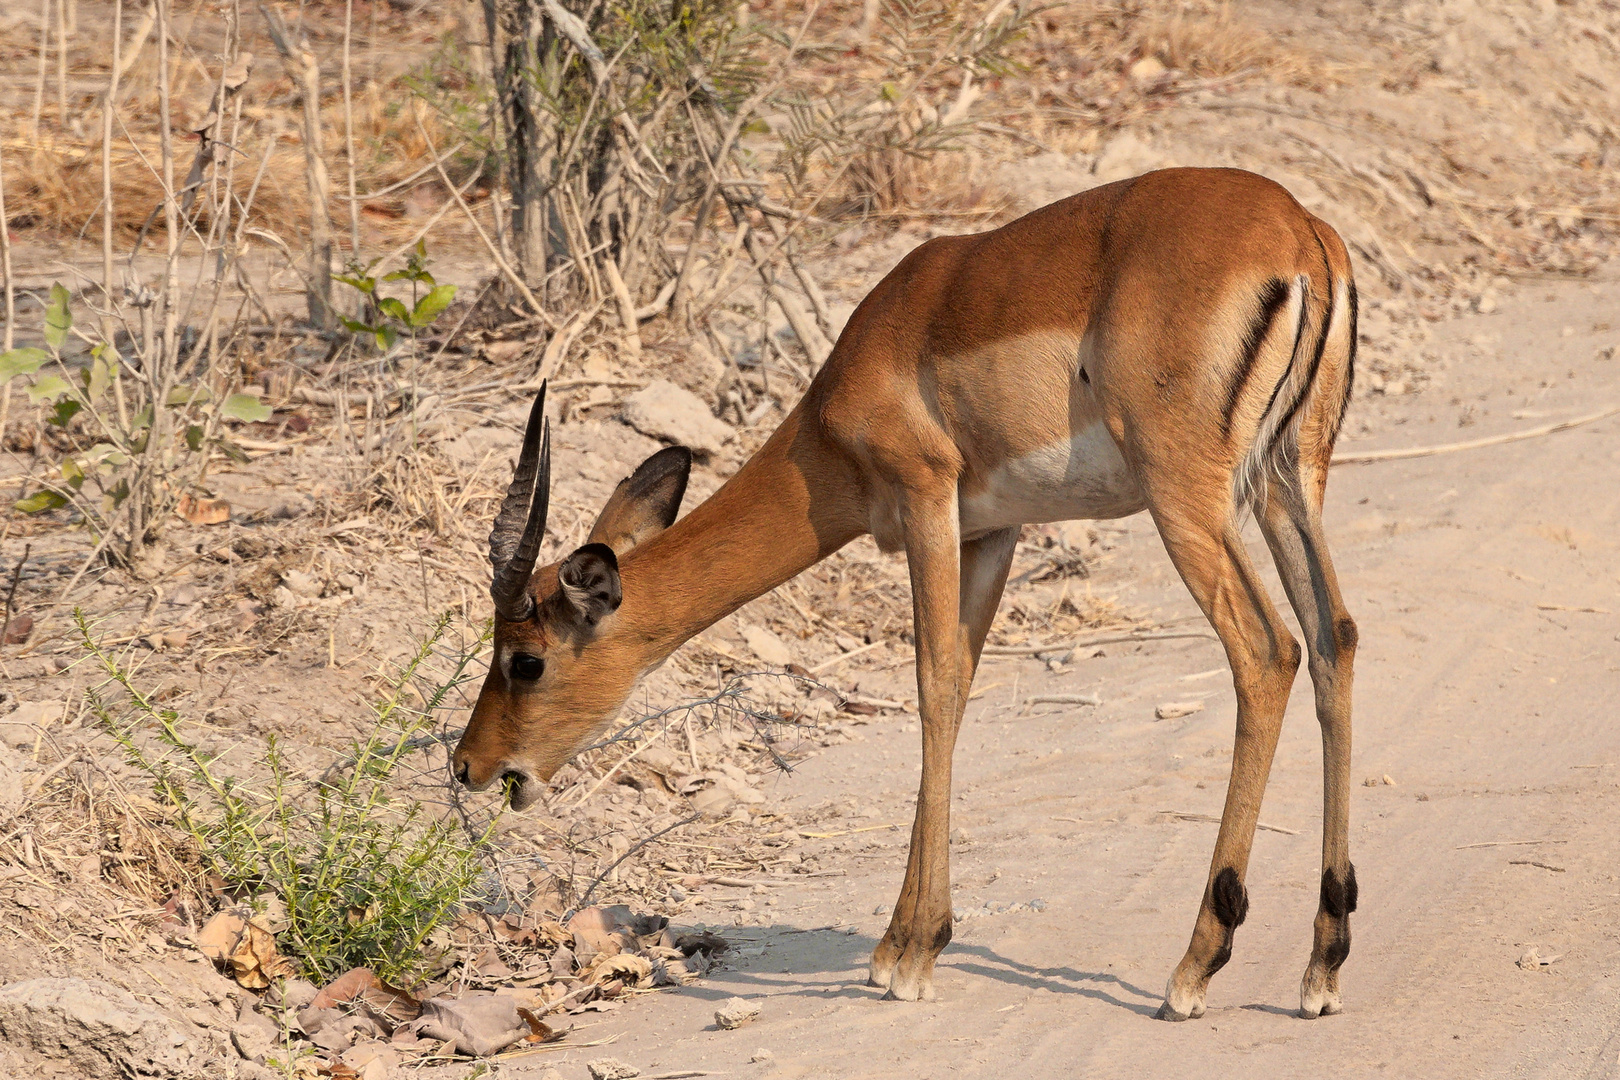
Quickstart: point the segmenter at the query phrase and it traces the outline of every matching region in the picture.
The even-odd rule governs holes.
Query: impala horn
[[[528,589],[546,524],[549,499],[550,465],[549,421],[543,416],[546,391],[544,382],[531,409],[513,480],[509,486],[489,538],[490,558],[494,571],[491,593],[497,614],[509,621],[524,621],[533,614],[534,603]]]

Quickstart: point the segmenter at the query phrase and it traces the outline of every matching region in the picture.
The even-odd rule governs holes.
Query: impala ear
[[[611,548],[599,543],[589,543],[575,551],[561,563],[558,573],[562,593],[578,620],[586,627],[593,627],[619,607],[622,599],[621,585],[616,556]]]
[[[620,555],[666,528],[676,519],[688,481],[692,458],[691,451],[684,446],[671,446],[657,452],[641,464],[631,476],[621,481],[605,505],[588,538],[589,543],[606,545]]]

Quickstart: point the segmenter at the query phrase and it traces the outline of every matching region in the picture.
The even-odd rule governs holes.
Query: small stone
[[[612,1058],[602,1058],[587,1062],[586,1066],[592,1080],[630,1080],[641,1075],[641,1069]]]
[[[624,421],[647,436],[688,447],[696,453],[707,455],[715,454],[736,435],[735,429],[712,414],[704,401],[695,394],[665,379],[657,379],[625,400],[621,411]]]
[[[1498,308],[1498,302],[1496,296],[1488,291],[1481,294],[1475,301],[1475,310],[1480,314],[1490,314]]]
[[[1388,774],[1384,774],[1382,777],[1382,783],[1387,786],[1396,786],[1396,781]]]
[[[962,827],[958,827],[950,832],[949,842],[954,845],[965,845],[971,843],[973,838],[970,832]]]
[[[1129,76],[1132,82],[1139,85],[1153,82],[1164,76],[1167,70],[1163,62],[1155,57],[1149,56],[1141,59],[1132,64],[1129,70]]]
[[[758,1018],[761,1013],[761,1008],[758,1004],[739,998],[734,997],[725,1002],[714,1014],[716,1024],[723,1030],[734,1030]]]
[[[280,1042],[281,1032],[277,1024],[269,1018],[259,1013],[249,1004],[244,1004],[230,1033],[232,1042],[243,1059],[263,1064],[267,1056]]]
[[[296,596],[311,598],[317,597],[322,593],[323,585],[317,576],[311,573],[293,570],[283,572],[283,585]]]
[[[1169,702],[1161,704],[1155,710],[1156,719],[1163,720],[1181,718],[1204,710],[1204,704],[1200,701],[1185,701],[1183,702]]]
[[[880,904],[873,909],[872,914],[875,916],[881,916],[888,915],[890,911],[888,905]]]
[[[741,631],[742,635],[749,648],[766,664],[776,668],[785,668],[793,659],[793,654],[789,647],[776,635],[763,627],[752,624],[743,624]]]
[[[1044,911],[1048,905],[1045,899],[1037,898],[1029,901],[1028,904],[1029,909],[1037,912]]]
[[[1532,946],[1523,953],[1516,963],[1519,968],[1526,970],[1539,970],[1542,964],[1538,949]]]
[[[289,978],[274,985],[268,995],[273,1003],[284,1009],[299,1011],[312,1005],[320,990],[311,982],[298,978]]]
[[[761,1048],[756,1050],[750,1058],[750,1063],[773,1063],[775,1059],[774,1055],[769,1049]]]
[[[3,634],[3,640],[4,644],[16,645],[25,643],[31,634],[34,627],[34,620],[32,616],[27,614],[18,614],[5,623]]]

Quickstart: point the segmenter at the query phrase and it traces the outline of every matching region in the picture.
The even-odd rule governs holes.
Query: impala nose
[[[470,765],[468,761],[464,760],[457,767],[455,771],[456,779],[464,786],[469,786]]]

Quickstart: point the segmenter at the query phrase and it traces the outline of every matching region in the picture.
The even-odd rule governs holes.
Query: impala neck
[[[834,552],[865,531],[850,464],[802,420],[802,407],[793,411],[760,451],[711,497],[665,531],[628,553],[621,564],[624,600],[618,614],[622,629],[639,637],[647,649],[649,667],[661,662],[685,641]]]

